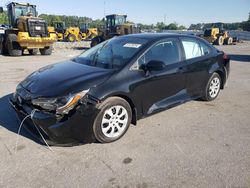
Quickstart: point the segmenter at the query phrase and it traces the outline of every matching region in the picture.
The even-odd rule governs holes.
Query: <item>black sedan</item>
[[[29,117],[25,122],[25,128],[42,133],[44,138],[54,144],[67,144],[98,141],[102,143],[112,142],[120,138],[125,134],[131,123],[135,124],[140,119],[190,100],[201,98],[207,101],[212,101],[217,97],[221,89],[223,89],[229,74],[230,60],[224,52],[218,50],[202,39],[192,36],[169,34],[136,34],[110,39],[86,51],[77,57],[67,61],[47,66],[33,73],[18,85],[16,91],[10,101],[20,118]]]

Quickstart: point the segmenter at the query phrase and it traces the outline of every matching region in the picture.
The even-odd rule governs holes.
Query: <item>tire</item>
[[[98,37],[94,37],[91,41],[91,48],[95,46],[104,41],[104,39],[101,39],[103,38],[96,36]]]
[[[227,45],[232,45],[233,43],[233,38],[231,37],[229,37],[225,39],[224,44]]]
[[[10,56],[21,56],[22,54],[22,49],[18,42],[17,41],[17,35],[15,34],[9,34],[7,37],[6,45],[7,47],[8,52]]]
[[[218,36],[218,37],[215,42],[215,45],[219,45],[220,46],[224,44],[224,41],[223,36]]]
[[[83,39],[82,35],[80,33],[78,36],[78,41],[82,41]]]
[[[70,42],[75,42],[76,40],[76,36],[72,34],[69,34],[67,37],[67,41]]]
[[[50,47],[46,47],[42,49],[39,49],[42,56],[43,55],[51,55],[52,53],[52,46],[48,46]]]
[[[130,106],[127,101],[121,98],[117,97],[113,97],[106,99],[99,107],[100,111],[97,116],[94,123],[93,127],[93,131],[96,139],[101,143],[108,143],[113,142],[121,138],[127,131],[131,122],[132,116],[132,112]]]
[[[37,55],[38,51],[38,49],[28,49],[29,54],[32,55]]]
[[[206,101],[211,101],[215,99],[216,99],[220,92],[222,81],[221,83],[221,78],[219,74],[217,73],[213,73],[208,82],[204,91],[204,95],[202,99]]]
[[[3,37],[4,36],[0,35],[0,55],[3,54],[3,45],[4,47],[3,42]]]

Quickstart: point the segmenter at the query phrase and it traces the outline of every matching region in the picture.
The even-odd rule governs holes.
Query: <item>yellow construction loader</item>
[[[80,31],[80,28],[78,27],[67,27],[65,26],[65,22],[53,22],[53,26],[55,29],[57,36],[58,41],[65,41],[70,42],[81,41],[82,39],[82,35]]]
[[[209,42],[215,45],[229,45],[233,44],[233,38],[229,35],[228,31],[225,31],[223,27],[223,23],[216,23],[214,24],[213,24],[212,28],[208,28],[205,30],[203,38],[207,40]]]
[[[80,31],[82,36],[82,40],[90,40],[96,37],[97,35],[98,37],[98,29],[93,27],[90,27],[88,23],[80,23]]]
[[[94,37],[91,41],[91,47],[92,47],[102,42],[115,36],[127,35],[130,34],[139,33],[140,31],[140,29],[134,24],[126,21],[127,15],[115,14],[111,14],[113,15],[107,15],[106,18],[106,26],[98,29],[98,36]]]
[[[37,54],[38,50],[40,51],[41,55],[50,55],[52,52],[52,46],[56,39],[56,33],[50,33],[48,30],[47,24],[44,19],[37,17],[36,5],[32,5],[27,3],[18,3],[12,2],[7,5],[7,9],[9,21],[10,28],[5,29],[1,46],[4,53],[8,53],[11,56],[21,56],[26,48],[29,52],[29,53],[34,55]],[[3,11],[3,8],[1,6],[0,11]]]

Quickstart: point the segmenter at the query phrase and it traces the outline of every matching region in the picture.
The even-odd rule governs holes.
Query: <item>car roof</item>
[[[182,36],[193,38],[197,38],[196,36],[192,35],[183,34],[171,33],[140,33],[138,34],[133,34],[122,36],[125,38],[130,38],[130,37],[145,39],[150,40],[148,41],[152,40],[152,41],[161,39],[171,37],[184,37]]]
[[[170,33],[140,33],[136,34],[133,34],[120,36],[123,37],[125,39],[134,38],[145,39],[149,42],[155,42],[163,39],[168,38],[184,37],[193,38],[197,40],[202,41],[213,49],[217,49],[214,46],[204,39],[200,37],[194,35],[188,34]]]

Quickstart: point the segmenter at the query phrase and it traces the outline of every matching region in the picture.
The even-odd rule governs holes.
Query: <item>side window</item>
[[[206,55],[210,53],[210,47],[204,43],[202,42],[200,42],[201,51],[202,55]]]
[[[162,61],[163,62],[167,65],[179,62],[181,57],[178,45],[178,41],[174,39],[168,39],[170,40],[163,41],[158,43],[149,49],[138,61],[138,68],[141,64],[145,64],[152,60]]]
[[[183,38],[184,39],[180,39],[182,40],[182,44],[185,52],[186,59],[190,59],[202,56],[202,52],[199,44],[195,39]]]

